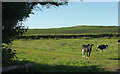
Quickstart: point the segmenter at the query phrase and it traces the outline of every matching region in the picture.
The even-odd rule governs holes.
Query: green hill
[[[118,27],[116,26],[75,26],[73,27],[68,27],[62,28],[58,28],[44,29],[28,29],[28,31],[24,34],[26,35],[30,35],[33,34],[31,35],[36,34],[38,35],[39,34],[87,34],[87,33],[91,34],[95,33],[94,34],[98,33],[96,34],[101,33],[118,33]]]

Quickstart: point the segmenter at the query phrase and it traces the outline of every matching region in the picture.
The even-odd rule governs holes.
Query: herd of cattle
[[[92,48],[92,46],[95,44],[90,44],[92,43],[85,45],[84,43],[82,46],[82,57],[85,58],[85,52],[87,56],[86,55],[86,59],[89,59],[90,57],[91,52]],[[104,51],[102,50],[105,49],[106,51],[110,51],[108,49],[108,44],[104,45],[104,44],[100,45],[97,45],[97,49],[100,49],[100,52]],[[120,40],[118,40],[117,43],[118,45],[120,42]]]

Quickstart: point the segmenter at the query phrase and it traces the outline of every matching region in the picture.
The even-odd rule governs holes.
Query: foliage
[[[2,64],[3,66],[8,65],[12,63],[13,59],[14,59],[18,58],[16,56],[16,50],[11,50],[13,49],[8,48],[8,46],[4,45],[2,47],[2,62],[3,60]]]
[[[2,45],[3,43],[9,45],[11,44],[11,40],[12,42],[15,38],[16,37],[17,37],[25,33],[25,30],[26,32],[28,28],[26,28],[26,27],[22,25],[22,21],[25,21],[27,17],[28,18],[29,18],[29,14],[35,14],[31,11],[34,9],[35,9],[37,4],[43,5],[47,5],[45,6],[48,7],[52,5],[58,6],[66,4],[66,2],[3,2],[2,5]],[[3,58],[2,60],[4,64],[8,64],[8,65],[10,64],[12,59],[14,58],[16,54],[15,51],[7,47],[3,48],[2,46],[2,51],[3,49],[2,54]]]
[[[2,38],[2,43],[6,43],[9,44],[13,39],[14,41],[14,37],[20,35],[22,35],[25,31],[24,32],[25,26],[19,25],[18,25],[16,24],[22,21],[25,21],[27,17],[28,19],[30,13],[31,14],[35,14],[31,11],[34,9],[35,9],[37,4],[49,6],[48,7],[51,5],[59,6],[62,5],[66,4],[66,2],[3,2],[2,5],[2,36],[3,40]],[[17,25],[17,27],[15,26]]]
[[[58,35],[53,34],[47,35],[43,34],[37,35],[26,35],[15,38],[18,39],[34,39],[32,40],[37,39],[57,39],[55,40],[60,39],[65,39],[78,38],[96,38],[109,37],[107,38],[116,37],[120,37],[120,34],[106,34],[102,33],[104,34],[56,34]]]

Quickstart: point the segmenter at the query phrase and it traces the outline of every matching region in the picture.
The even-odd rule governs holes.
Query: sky
[[[30,14],[30,18],[29,18],[25,21],[22,23],[26,26],[30,28],[53,28],[68,27],[84,25],[93,26],[91,25],[98,26],[118,26],[118,2],[69,2],[68,5],[58,6],[60,7],[55,7],[53,6],[49,8],[51,9],[47,9],[44,7],[38,6],[42,9],[41,10],[37,9],[39,10],[33,10],[34,14]]]

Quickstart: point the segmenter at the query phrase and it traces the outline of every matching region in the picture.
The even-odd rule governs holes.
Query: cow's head
[[[90,42],[90,46],[93,46],[95,44],[91,44]]]
[[[108,44],[106,44],[106,47],[108,47]]]

